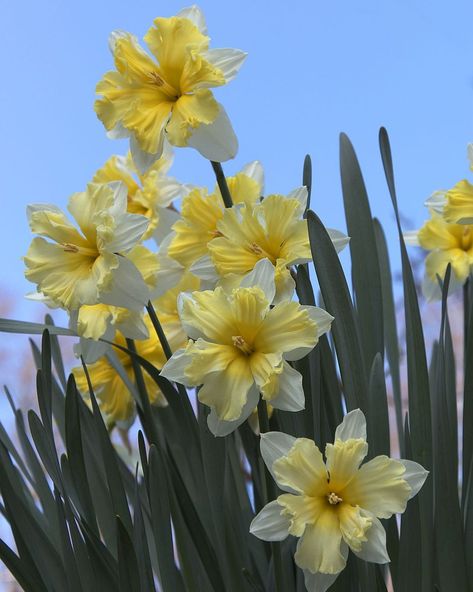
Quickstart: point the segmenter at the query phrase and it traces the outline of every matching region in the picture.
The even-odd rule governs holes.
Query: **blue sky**
[[[435,189],[448,186],[469,175],[466,146],[473,138],[473,57],[471,29],[473,4],[464,0],[441,1],[397,0],[258,2],[246,0],[230,3],[210,0],[199,3],[206,15],[213,47],[239,47],[250,54],[236,81],[215,93],[228,111],[240,141],[240,153],[225,169],[231,174],[248,161],[258,159],[264,164],[268,192],[287,192],[299,184],[304,154],[311,153],[315,167],[313,206],[328,226],[344,229],[338,158],[338,132],[347,132],[356,147],[371,198],[373,213],[382,219],[397,255],[392,215],[378,154],[377,134],[379,126],[386,125],[391,135],[401,210],[418,226],[426,216],[421,203]],[[108,140],[93,110],[94,88],[101,75],[113,65],[106,43],[109,32],[118,27],[143,36],[156,16],[170,16],[188,4],[174,1],[160,2],[111,0],[72,2],[50,0],[40,3],[27,0],[20,3],[3,2],[0,11],[1,54],[0,118],[1,146],[0,287],[19,297],[32,287],[24,279],[21,259],[31,239],[24,214],[27,202],[49,202],[65,207],[69,194],[82,190],[96,169],[113,153],[125,153],[126,143]],[[183,181],[199,184],[214,184],[209,164],[189,148],[177,152],[172,173]],[[24,302],[17,311],[24,320],[36,317],[39,305]]]

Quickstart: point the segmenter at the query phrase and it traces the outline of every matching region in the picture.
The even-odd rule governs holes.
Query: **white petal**
[[[273,301],[273,304],[276,305],[293,299],[295,288],[295,282],[291,274],[288,272],[283,282],[278,286],[278,290]],[[307,259],[303,259],[300,261],[294,262],[294,264],[304,263],[308,261]],[[304,354],[299,357],[303,357]]]
[[[179,213],[174,210],[167,208],[159,208],[159,215],[158,224],[153,234],[153,238],[156,242],[158,246],[171,231],[172,226],[180,217]]]
[[[149,290],[142,276],[133,263],[124,257],[118,257],[119,264],[118,268],[113,271],[112,284],[109,291],[100,293],[99,301],[103,303],[139,311],[145,306],[149,299]]]
[[[409,231],[404,231],[403,233],[403,237],[406,244],[410,246],[420,246],[418,238],[418,231],[416,230],[413,230]]]
[[[101,357],[105,355],[111,346],[108,344],[101,341],[96,341],[91,339],[87,339],[80,337],[80,343],[73,345],[73,351],[77,357],[82,356],[86,364],[91,364],[97,361]]]
[[[130,36],[130,34],[125,31],[121,30],[115,30],[110,33],[108,40],[108,45],[110,50],[112,54],[114,54],[117,40],[121,38],[125,38]]]
[[[287,434],[280,432],[267,432],[261,434],[260,447],[262,457],[266,465],[274,480],[277,482],[276,477],[273,471],[273,465],[275,461],[284,456],[286,456],[295,443],[296,438]],[[297,494],[297,492],[289,487],[286,486],[282,487],[280,486],[282,490]]]
[[[189,188],[188,185],[182,183],[173,177],[164,176],[158,180],[157,185],[159,189],[159,205],[163,207],[169,206],[173,201],[179,199],[189,192]]]
[[[473,144],[471,143],[470,142],[467,146],[467,155],[470,165],[470,169],[472,169],[473,171]]]
[[[140,340],[147,339],[149,336],[149,332],[147,326],[144,321],[142,314],[135,312],[130,312],[127,319],[116,324],[116,328],[126,337],[131,339]]]
[[[218,417],[213,408],[208,416],[207,421],[209,429],[215,436],[222,437],[228,435],[234,431],[249,417],[256,406],[257,406],[259,398],[259,390],[254,386],[252,386],[247,395],[247,403],[243,406],[240,417],[236,420],[232,421],[224,421],[218,418]]]
[[[188,145],[196,149],[206,158],[212,161],[221,162],[234,158],[238,150],[238,141],[234,132],[230,121],[222,105],[219,105],[220,109],[219,115],[213,123],[207,125],[203,124],[197,127],[188,141]]]
[[[160,141],[157,152],[153,154],[143,151],[133,133],[130,137],[130,149],[134,165],[141,174],[145,174],[146,172],[153,163],[161,157],[163,150],[164,139],[165,137],[164,132],[160,135]]]
[[[245,175],[251,178],[257,182],[260,188],[260,194],[263,195],[264,191],[264,171],[263,167],[259,161],[252,161],[243,167],[240,172]]]
[[[209,255],[206,255],[196,260],[190,267],[189,271],[194,275],[203,280],[206,280],[212,282],[217,282],[219,278],[217,271]]]
[[[149,219],[144,216],[136,214],[130,214],[125,212],[115,217],[115,227],[113,230],[113,239],[104,245],[104,249],[110,253],[116,253],[125,254],[138,244],[143,235],[147,229],[149,224]]]
[[[187,18],[199,29],[202,34],[207,35],[207,28],[205,18],[200,8],[196,5],[192,5],[181,10],[176,16],[182,18]]]
[[[185,271],[184,267],[179,263],[173,259],[167,256],[162,254],[160,249],[158,256],[159,266],[157,274],[157,284],[150,297],[152,300],[161,296],[166,292],[174,287],[181,279]]]
[[[221,48],[217,49],[211,49],[202,54],[202,57],[212,64],[212,65],[221,70],[227,83],[233,80],[236,76],[247,56],[247,53],[238,49],[228,48]]]
[[[355,409],[345,415],[341,424],[336,429],[335,436],[335,440],[345,441],[351,439],[361,439],[366,440],[366,420],[363,412],[359,409]]]
[[[283,361],[283,371],[279,376],[279,388],[277,396],[271,399],[269,402],[274,408],[280,409],[286,411],[291,411],[295,412],[303,410],[305,407],[305,398],[302,383],[302,375],[290,366],[287,362]]]
[[[174,352],[172,356],[165,364],[161,370],[160,375],[171,381],[186,385],[188,379],[186,377],[184,371],[191,361],[189,357],[186,353],[186,349],[182,348]]]
[[[386,547],[386,532],[380,521],[372,514],[362,510],[361,513],[370,517],[373,521],[372,525],[366,533],[367,541],[363,545],[360,552],[354,552],[356,556],[366,561],[374,563],[383,564],[390,562],[390,559]]]
[[[300,203],[302,211],[306,210],[307,205],[308,193],[307,187],[302,186],[290,192],[287,196],[288,199],[296,199]]]
[[[250,524],[250,533],[260,539],[267,541],[283,541],[288,535],[288,530],[290,526],[290,521],[288,517],[281,515],[282,508],[275,499],[266,505],[255,517]]]
[[[261,259],[256,264],[252,271],[244,276],[240,284],[241,287],[259,286],[265,294],[267,300],[270,304],[273,302],[276,291],[274,279],[275,269],[272,263],[267,259]]]
[[[307,310],[311,319],[317,324],[317,333],[318,337],[328,332],[334,319],[328,312],[321,308],[308,305],[302,305],[301,308]],[[293,361],[301,359],[311,351],[312,351],[313,347],[301,347],[285,353],[283,357],[288,361]]]
[[[313,573],[307,570],[303,570],[304,576],[305,585],[308,592],[326,592],[333,584],[340,574],[333,574]]]
[[[33,214],[37,212],[45,212],[49,211],[60,215],[65,218],[64,212],[57,206],[53,204],[45,203],[34,203],[32,204],[28,204],[26,210],[27,219],[29,224],[31,225],[31,219]]]
[[[406,471],[401,477],[406,480],[411,487],[411,491],[408,499],[410,499],[416,495],[419,491],[423,485],[429,473],[430,472],[425,469],[419,464],[413,461],[409,460],[400,459],[400,462],[406,467]]]
[[[340,253],[346,246],[350,242],[350,238],[342,232],[335,229],[327,228],[326,230],[330,237],[337,253]]]
[[[117,123],[115,127],[110,130],[108,130],[106,134],[107,138],[114,140],[116,139],[120,139],[129,138],[131,134],[130,130],[126,129],[120,122],[118,123]]]
[[[425,206],[441,214],[444,206],[446,202],[446,192],[443,190],[438,190],[433,192],[430,196],[424,203]]]
[[[53,301],[53,300],[46,296],[41,292],[30,292],[25,295],[25,298],[32,301],[39,302],[47,306],[52,309],[56,309],[62,307]]]
[[[177,308],[183,328],[188,337],[194,340],[201,338],[205,339],[205,335],[198,329],[190,324],[186,323],[183,317],[182,312],[185,301],[193,301],[192,293],[187,292],[182,292],[178,295],[177,302]]]
[[[313,573],[308,570],[303,570],[305,583],[307,592],[326,592],[335,581],[341,573],[333,574]],[[340,552],[345,559],[346,560],[348,556],[348,546],[343,540],[340,547]]]

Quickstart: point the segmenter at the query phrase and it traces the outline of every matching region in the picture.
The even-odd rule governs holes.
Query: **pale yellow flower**
[[[291,298],[296,286],[289,268],[294,265],[305,263],[311,260],[311,254],[308,234],[307,221],[302,217],[307,203],[307,189],[303,186],[286,196],[278,194],[270,195],[255,205],[246,204],[241,207],[227,208],[216,226],[220,234],[208,244],[211,259],[222,279],[222,285],[228,288],[237,286],[244,275],[250,272],[259,260],[268,259],[275,267],[276,300]],[[338,251],[347,244],[348,238],[338,231],[328,230]]]
[[[358,409],[347,414],[336,430],[334,444],[327,444],[325,451],[325,463],[321,452],[312,440],[294,437],[278,432],[269,432],[261,435],[261,452],[264,460],[280,489],[286,492],[263,508],[251,523],[250,532],[262,540],[277,541],[285,539],[289,534],[299,538],[294,559],[297,565],[304,571],[306,588],[310,592],[325,592],[333,583],[346,564],[349,549],[359,557],[367,561],[381,564],[389,561],[386,545],[386,534],[380,520],[405,511],[408,500],[417,494],[429,474],[422,466],[410,460],[395,460],[383,455],[361,464],[369,449],[366,440],[366,422],[363,413]]]
[[[429,300],[441,297],[441,289],[437,277],[444,278],[447,266],[451,263],[452,273],[450,284],[450,292],[458,289],[465,283],[469,276],[471,267],[473,263],[473,225],[447,223],[441,215],[432,210],[431,219],[426,222],[420,230],[405,233],[406,242],[411,245],[420,246],[429,252],[425,261],[425,275],[423,285],[424,296]]]
[[[182,323],[191,340],[187,347],[176,352],[163,368],[161,375],[187,386],[202,386],[198,394],[199,400],[210,407],[209,426],[214,435],[224,435],[232,431],[248,417],[258,402],[259,394],[275,408],[296,411],[304,409],[304,396],[301,375],[287,362],[300,359],[314,348],[320,335],[328,331],[333,318],[321,308],[302,306],[293,301],[282,302],[270,309],[274,296],[274,268],[267,259],[258,263],[253,272],[244,278],[240,287],[228,293],[218,286],[215,290],[181,295],[179,312]]]
[[[37,290],[56,304],[68,310],[74,310],[85,304],[103,303],[138,310],[142,308],[149,298],[149,291],[140,273],[127,255],[140,240],[147,228],[148,220],[143,216],[126,213],[127,199],[125,186],[121,183],[111,184],[89,184],[85,192],[73,194],[67,207],[79,225],[80,231],[71,223],[60,209],[53,205],[39,204],[28,206],[28,216],[31,230],[41,236],[34,238],[24,259],[27,268],[25,275],[27,279],[37,284]]]
[[[188,269],[198,260],[208,256],[208,243],[218,235],[217,224],[222,219],[224,212],[224,204],[217,185],[213,194],[209,194],[205,188],[195,188],[182,199],[181,218],[173,225],[173,232],[166,250],[168,255],[180,263],[184,268]],[[252,205],[260,199],[263,191],[263,169],[257,161],[247,164],[239,173],[226,179],[232,199],[235,204],[245,204]]]
[[[114,58],[116,70],[107,72],[97,86],[97,93],[102,97],[95,102],[95,110],[105,127],[116,137],[131,136],[131,148],[135,164],[144,171],[150,163],[161,155],[165,135],[171,144],[178,146],[194,146],[207,158],[219,161],[234,157],[237,149],[237,142],[227,116],[223,108],[214,98],[210,88],[224,85],[235,77],[245,57],[246,53],[233,49],[210,49],[203,15],[196,5],[183,10],[175,17],[156,19],[144,38],[152,56],[143,50],[133,35],[121,31],[111,34],[110,45]]]
[[[172,206],[172,202],[180,198],[184,191],[184,186],[175,179],[167,175],[173,159],[171,151],[165,151],[161,157],[155,162],[150,167],[145,173],[141,173],[134,165],[130,153],[126,158],[121,156],[113,156],[94,174],[93,181],[99,183],[107,183],[115,181],[121,181],[127,186],[127,212],[145,216],[149,221],[148,229],[143,236],[143,240],[152,237],[159,243],[170,231],[171,226],[178,220],[179,216],[176,210]]]

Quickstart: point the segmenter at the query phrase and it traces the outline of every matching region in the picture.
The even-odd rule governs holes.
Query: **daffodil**
[[[425,205],[443,216],[446,222],[453,224],[473,224],[473,186],[468,180],[461,180],[450,189],[446,190],[435,191],[426,201]],[[473,144],[469,144],[467,148],[467,153],[470,164],[470,170],[473,170]]]
[[[430,219],[417,231],[412,231],[405,233],[406,243],[418,246],[430,251],[425,260],[425,272],[423,286],[423,292],[426,298],[430,300],[441,297],[441,289],[437,277],[444,278],[447,266],[451,263],[452,273],[450,284],[450,292],[458,289],[465,283],[469,276],[471,267],[473,263],[473,225],[447,223],[441,215],[432,210]]]
[[[109,184],[89,184],[86,191],[72,195],[69,201],[68,209],[77,222],[79,229],[74,226],[60,209],[53,205],[45,204],[29,205],[27,211],[31,230],[41,236],[34,238],[24,259],[27,268],[25,275],[27,279],[37,284],[37,290],[56,304],[68,310],[75,310],[81,306],[100,303],[140,310],[149,299],[149,290],[138,269],[127,256],[141,239],[148,226],[148,220],[144,216],[127,213],[127,190],[122,183]]]
[[[125,376],[120,376],[110,359],[110,352],[88,366],[88,372],[102,411],[111,424],[119,423],[124,428],[132,422],[135,412],[135,403],[130,391],[135,382],[133,367],[129,354],[114,347],[115,356],[125,371]],[[153,302],[171,349],[178,349],[188,341],[180,321],[177,310],[177,298],[180,291],[196,288],[197,279],[187,274],[175,288]],[[117,325],[114,340],[117,344],[126,347],[125,335],[119,330],[125,326],[128,337],[132,337],[131,331],[137,332],[142,326],[147,337],[139,336],[140,340],[135,342],[137,353],[159,369],[165,364],[166,358],[149,316],[147,314],[141,321],[141,325],[132,323],[133,317],[118,317],[117,322],[121,321],[122,325]],[[151,403],[160,406],[166,405],[166,400],[156,384],[147,373],[143,372],[146,387]],[[85,396],[88,391],[87,381],[82,367],[77,367],[72,370],[79,389]],[[98,317],[95,310],[90,329],[94,332]],[[124,315],[123,311],[117,312],[112,310],[112,314]]]
[[[180,295],[179,315],[190,340],[188,346],[177,351],[162,369],[162,376],[190,387],[202,385],[198,393],[199,400],[211,408],[208,421],[211,431],[217,435],[224,435],[232,431],[250,415],[259,400],[259,394],[275,408],[293,411],[304,409],[304,396],[301,376],[288,362],[301,358],[314,348],[320,335],[329,330],[333,318],[320,308],[300,305],[293,301],[282,302],[271,308],[275,293],[274,269],[269,261],[263,259],[239,286],[230,293],[218,286],[214,291],[203,291]]]
[[[135,166],[130,154],[125,157],[115,155],[108,159],[102,168],[97,170],[92,182],[101,183],[107,183],[115,181],[122,181],[127,186],[127,212],[145,216],[149,221],[148,229],[143,236],[143,240],[152,237],[159,243],[170,231],[171,226],[178,220],[179,216],[176,210],[172,206],[172,202],[180,198],[185,191],[184,186],[175,179],[167,175],[173,159],[171,153],[168,149],[145,173],[141,173]]]
[[[199,150],[205,157],[215,161],[223,161],[235,156],[237,149],[237,141],[225,110],[214,98],[210,88],[225,85],[235,77],[246,56],[244,52],[234,49],[210,49],[204,17],[198,7],[192,6],[181,11],[177,16],[168,18],[157,17],[144,38],[152,56],[144,50],[133,35],[120,31],[112,33],[109,44],[114,57],[116,70],[107,72],[97,86],[97,93],[102,97],[95,102],[96,113],[113,137],[131,137],[131,149],[135,163],[142,171],[161,155],[165,136],[174,146],[192,146]]]
[[[320,451],[313,441],[305,438],[297,438],[278,432],[269,432],[261,435],[261,452],[265,463],[279,487],[286,492],[264,507],[251,523],[250,532],[263,540],[280,541],[291,535],[299,538],[294,562],[304,571],[306,588],[310,592],[325,592],[345,567],[349,549],[357,556],[367,561],[382,564],[390,561],[386,548],[386,534],[380,520],[405,511],[408,500],[417,494],[429,474],[422,466],[410,460],[395,460],[383,455],[362,464],[368,450],[366,439],[366,422],[363,413],[358,409],[347,414],[335,432],[335,442],[325,447],[325,461]]]
[[[256,205],[245,204],[240,207],[227,208],[217,224],[218,235],[208,244],[211,259],[222,279],[222,283],[228,288],[236,286],[244,275],[250,272],[259,260],[268,259],[275,267],[276,300],[291,298],[295,288],[295,284],[290,271],[290,266],[311,261],[311,256],[307,224],[303,216],[307,200],[307,189],[303,186],[286,196],[278,194],[269,195]],[[340,232],[328,229],[337,251],[341,249],[348,243],[348,238]]]
[[[189,269],[197,261],[203,258],[208,258],[208,243],[220,234],[217,228],[218,221],[222,219],[224,212],[224,203],[217,185],[210,195],[205,188],[195,188],[182,199],[181,218],[173,225],[173,231],[166,249],[167,254],[181,264],[184,268]],[[261,197],[263,190],[264,178],[262,166],[256,161],[246,165],[241,171],[234,176],[227,178],[227,182],[232,199],[235,204],[255,204]]]

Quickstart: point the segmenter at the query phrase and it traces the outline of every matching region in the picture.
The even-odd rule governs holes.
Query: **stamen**
[[[214,237],[221,237],[225,236],[218,230],[216,229],[212,231],[210,231],[210,234]]]
[[[242,336],[232,336],[232,341],[234,346],[241,350],[241,351],[247,355],[251,354],[253,350],[251,348],[247,343]]]
[[[263,254],[263,249],[258,245],[256,243],[252,243],[250,246],[250,250],[252,250],[255,254],[259,255]]]
[[[91,257],[98,257],[98,251],[94,249],[90,248],[83,247],[79,247],[76,245],[69,243],[64,243],[62,244],[64,252],[75,253],[80,253],[83,255]]]
[[[463,250],[468,250],[470,249],[472,245],[472,241],[471,230],[470,226],[465,226],[461,240],[461,242]]]
[[[327,495],[327,499],[330,505],[337,505],[343,501],[343,499],[333,492],[332,492]]]
[[[68,243],[64,243],[63,246],[63,250],[66,252],[77,253],[79,252],[79,248],[75,245]]]
[[[150,78],[152,83],[158,87],[166,94],[171,98],[176,99],[179,97],[179,93],[167,82],[162,77],[157,71],[153,71],[148,73],[149,78]]]

